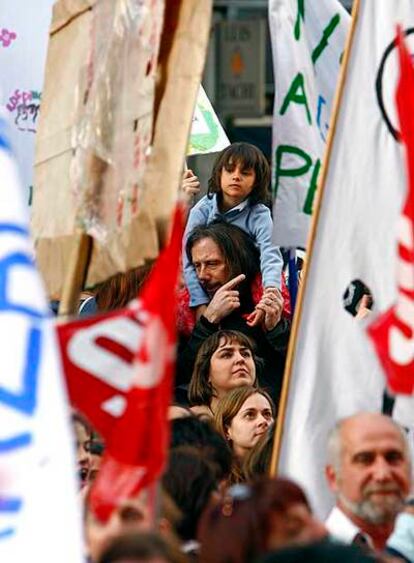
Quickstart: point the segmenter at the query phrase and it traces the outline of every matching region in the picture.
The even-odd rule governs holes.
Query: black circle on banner
[[[383,95],[383,82],[385,66],[389,56],[397,46],[397,39],[395,38],[386,48],[382,57],[378,71],[376,81],[376,90],[377,98],[381,113],[389,131],[396,141],[400,142],[401,135],[399,130],[395,127],[393,125],[385,107]],[[413,33],[414,33],[414,28],[407,28],[403,33],[405,37]]]

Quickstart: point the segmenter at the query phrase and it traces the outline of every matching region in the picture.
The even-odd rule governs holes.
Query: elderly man
[[[252,240],[238,227],[220,222],[201,227],[196,227],[189,235],[186,246],[186,253],[196,272],[199,281],[210,301],[195,325],[185,350],[178,356],[178,375],[190,377],[196,354],[203,340],[220,329],[238,330],[251,337],[256,342],[258,355],[263,358],[265,363],[263,373],[259,378],[260,383],[269,389],[276,401],[279,395],[289,334],[289,322],[282,317],[283,299],[279,291],[275,289],[265,289],[259,303],[255,304],[253,296],[256,277],[260,273],[259,256]],[[252,320],[254,308],[263,312],[263,318],[259,326]]]
[[[359,545],[382,550],[393,530],[398,513],[403,509],[405,500],[410,490],[411,476],[411,469],[408,446],[404,432],[391,418],[377,413],[360,413],[340,421],[330,434],[328,445],[328,464],[326,468],[326,475],[331,490],[336,494],[337,502],[326,523],[328,530],[332,536],[345,543],[355,543]]]

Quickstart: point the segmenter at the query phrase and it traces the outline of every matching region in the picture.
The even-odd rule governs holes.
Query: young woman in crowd
[[[215,333],[205,340],[198,351],[193,373],[189,386],[188,395],[192,411],[198,415],[205,415],[213,419],[219,400],[231,390],[239,386],[248,385],[252,386],[256,384],[257,368],[261,368],[260,360],[255,356],[254,344],[247,336],[239,332],[227,330]]]
[[[227,497],[221,502],[210,505],[201,518],[198,537],[201,545],[199,563],[249,563],[268,552],[290,545],[300,545],[318,541],[327,536],[326,528],[313,515],[308,501],[302,489],[290,480],[281,478],[273,479],[266,477],[258,480],[251,485],[235,485],[229,489]]]
[[[232,449],[234,458],[232,472],[230,479],[230,483],[236,483],[244,480],[241,468],[245,457],[257,443],[266,433],[274,422],[275,414],[275,407],[271,398],[264,390],[248,386],[244,386],[231,390],[219,403],[214,418],[214,422],[217,429],[229,443]]]
[[[260,252],[260,262],[263,288],[278,291],[281,287],[283,260],[280,251],[272,242],[273,223],[270,210],[271,199],[270,188],[270,166],[260,149],[248,143],[233,143],[220,153],[214,165],[211,177],[208,184],[208,192],[190,211],[184,237],[184,248],[189,234],[195,227],[208,224],[215,220],[220,219],[238,226],[251,236]],[[204,311],[208,298],[199,283],[194,269],[183,252],[185,282],[190,294],[190,307],[196,307],[198,316]],[[183,184],[183,191],[188,194],[196,193],[199,189],[199,180],[189,169],[184,175]],[[263,314],[257,310],[250,315],[249,322],[253,325],[258,324]]]

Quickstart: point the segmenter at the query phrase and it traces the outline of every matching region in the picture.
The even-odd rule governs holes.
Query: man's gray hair
[[[331,429],[328,435],[327,446],[327,463],[332,466],[336,472],[340,472],[341,467],[342,447],[342,443],[341,432],[343,424],[347,419],[343,418],[336,422],[335,426]]]

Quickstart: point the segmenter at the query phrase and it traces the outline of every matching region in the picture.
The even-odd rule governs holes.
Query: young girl
[[[214,165],[211,177],[208,184],[208,192],[190,211],[184,237],[184,249],[189,234],[196,226],[208,224],[215,220],[220,219],[237,226],[249,234],[253,239],[260,252],[262,282],[264,289],[273,288],[280,289],[283,262],[280,250],[272,242],[273,223],[269,207],[271,200],[269,188],[270,180],[270,167],[263,153],[253,145],[246,143],[233,143],[220,153]],[[185,282],[190,294],[190,307],[196,307],[198,317],[209,300],[198,281],[194,268],[183,252]],[[186,194],[196,194],[199,190],[198,178],[189,170],[184,174],[183,189]],[[256,311],[249,319],[249,323],[259,323],[261,311]]]

